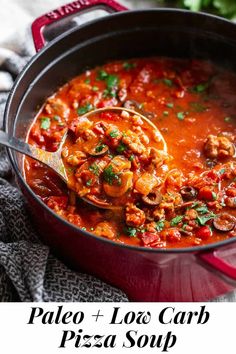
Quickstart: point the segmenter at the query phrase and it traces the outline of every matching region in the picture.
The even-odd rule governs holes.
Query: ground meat
[[[147,224],[145,224],[145,228],[147,232],[156,233],[157,231],[156,226],[156,222],[151,222]]]
[[[139,136],[133,132],[129,130],[125,133],[127,134],[122,138],[122,142],[134,153],[139,155],[145,152],[146,148],[145,147],[141,142]]]
[[[45,111],[50,115],[58,115],[61,117],[66,118],[69,116],[70,110],[66,103],[63,102],[60,98],[50,97],[47,101],[45,108]]]
[[[225,202],[224,200],[226,206],[232,208],[236,208],[236,197],[229,197],[225,198]]]
[[[186,210],[186,211],[184,219],[184,220],[188,221],[186,220],[194,220],[196,219],[198,215],[197,211],[193,209],[188,209],[190,210]]]
[[[137,227],[141,226],[144,224],[145,220],[145,215],[144,211],[140,209],[133,204],[132,203],[128,203],[126,206],[125,213],[125,217],[126,223],[128,226]]]
[[[160,207],[156,208],[155,208],[153,212],[153,217],[155,221],[158,221],[165,218],[165,210],[162,208],[158,208]]]
[[[204,148],[205,154],[208,158],[217,158],[221,159],[234,156],[235,150],[234,145],[227,137],[221,136],[209,135],[206,140]]]
[[[105,221],[103,222],[98,223],[94,231],[94,234],[100,236],[108,238],[108,239],[112,239],[116,237],[116,231],[114,227],[111,223]]]
[[[80,118],[77,122],[76,120],[75,127],[75,132],[76,136],[79,136],[87,131],[92,127],[92,123],[88,118],[84,117]]]

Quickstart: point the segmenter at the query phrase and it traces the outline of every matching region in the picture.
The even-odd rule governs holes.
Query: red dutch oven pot
[[[205,14],[172,9],[156,9],[137,11],[129,11],[114,1],[108,0],[80,0],[64,6],[37,19],[31,27],[37,53],[28,64],[18,78],[9,96],[5,112],[5,130],[9,133],[25,140],[27,131],[39,105],[61,85],[88,68],[105,63],[110,60],[160,55],[164,56],[209,59],[216,63],[234,70],[236,65],[236,25],[226,20]],[[21,155],[8,150],[9,156],[21,189],[27,201],[34,221],[42,241],[50,246],[54,253],[75,269],[84,270],[123,290],[131,300],[140,301],[205,301],[233,290],[236,286],[236,247],[234,238],[215,244],[193,248],[164,250],[122,245],[93,235],[69,223],[50,210],[31,190],[24,180]],[[59,26],[64,19],[68,20],[77,13],[102,9],[113,14],[89,22],[65,32],[45,46],[44,36]]]

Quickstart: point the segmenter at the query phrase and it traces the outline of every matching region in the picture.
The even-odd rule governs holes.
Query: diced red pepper
[[[236,188],[228,188],[226,191],[226,195],[232,197],[236,197]]]
[[[206,200],[210,200],[208,201],[214,200],[214,192],[210,187],[206,186],[202,188],[199,191],[198,198],[201,199]]]
[[[210,238],[212,236],[212,232],[210,228],[207,226],[203,226],[201,227],[197,230],[195,236],[196,234],[196,238],[201,238],[202,240],[206,240]]]
[[[217,172],[217,171],[212,170],[208,172],[207,176],[211,179],[216,182],[219,181],[219,176]]]
[[[160,237],[158,233],[149,232],[145,232],[141,234],[141,239],[143,243],[144,246],[151,246],[152,243],[160,240]]]
[[[171,243],[172,242],[177,242],[181,240],[181,234],[178,229],[174,229],[175,228],[171,229],[168,229],[163,231],[165,235],[164,234],[166,241],[167,241]]]

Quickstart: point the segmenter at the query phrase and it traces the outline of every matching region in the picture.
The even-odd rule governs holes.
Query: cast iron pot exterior
[[[178,10],[154,9],[142,11],[132,11],[115,14],[96,20],[66,33],[51,42],[36,55],[32,59],[18,78],[10,94],[5,111],[5,131],[25,140],[27,131],[35,115],[36,107],[40,104],[61,85],[88,68],[116,59],[161,55],[165,56],[180,57],[206,58],[235,70],[236,60],[236,25],[213,16]],[[236,249],[234,239],[208,246],[177,250],[158,250],[121,245],[105,239],[97,237],[72,225],[58,216],[51,210],[36,196],[25,182],[22,172],[22,155],[7,150],[15,171],[18,183],[28,203],[34,222],[43,242],[49,245],[53,251],[57,255],[73,268],[93,274],[125,291],[131,300],[140,301],[205,301],[233,290],[236,284],[236,274],[234,265],[236,265]],[[216,257],[213,251],[228,261],[231,265]],[[205,260],[219,269],[206,265]]]

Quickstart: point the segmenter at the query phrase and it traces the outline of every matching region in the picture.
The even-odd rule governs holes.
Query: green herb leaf
[[[183,112],[178,112],[177,114],[177,118],[180,120],[184,120],[185,116],[185,113]]]
[[[105,80],[108,76],[109,74],[104,70],[99,70],[97,77],[97,80]]]
[[[223,168],[219,170],[218,173],[220,175],[224,174],[226,170],[227,169]]]
[[[169,114],[169,112],[167,111],[163,111],[163,115],[166,116],[170,115]]]
[[[83,81],[87,84],[90,84],[90,79],[88,79],[90,78],[86,79]]]
[[[82,115],[87,113],[93,109],[93,105],[89,103],[88,103],[84,106],[82,106],[77,109],[78,114],[81,115]]]
[[[97,86],[93,86],[92,89],[94,92],[98,91],[99,89],[99,87]]]
[[[182,221],[183,217],[184,216],[180,215],[178,216],[177,216],[171,220],[171,226],[176,226],[177,225]]]
[[[194,86],[192,90],[197,93],[202,93],[206,91],[206,90],[209,86],[209,82],[205,82],[207,83],[202,83],[195,86],[195,88]]]
[[[202,226],[204,226],[206,223],[207,222],[215,217],[215,214],[211,213],[211,214],[204,216],[200,217],[199,215],[197,218],[198,223]]]
[[[135,156],[133,153],[129,158],[130,161],[132,162],[134,160]]]
[[[99,145],[95,148],[95,152],[98,153],[102,151],[106,146],[105,144],[100,144],[102,145]]]
[[[173,81],[170,79],[164,78],[163,81],[163,83],[167,85],[169,87],[173,86]]]
[[[103,177],[104,181],[108,183],[110,185],[112,185],[114,181],[117,181],[119,184],[120,179],[118,175],[118,174],[115,173],[113,169],[112,165],[109,165],[108,167],[104,169],[103,173]]]
[[[92,179],[90,179],[86,182],[86,186],[91,186],[92,182]]]
[[[123,153],[127,148],[125,144],[121,142],[118,146],[116,150],[118,151],[116,152]]]
[[[45,130],[49,129],[51,124],[51,121],[49,117],[41,117],[41,123],[40,127]]]
[[[173,108],[174,106],[174,104],[172,103],[168,103],[165,105],[169,108]]]
[[[217,194],[214,192],[212,192],[212,194],[213,200],[217,200]]]
[[[98,165],[95,163],[93,163],[93,164],[89,166],[89,170],[95,175],[98,176],[99,174],[99,170],[100,172]]]
[[[119,81],[118,76],[114,75],[108,75],[107,80],[106,78],[107,86],[108,90],[110,90],[116,87],[117,86]]]
[[[136,63],[124,62],[123,64],[123,68],[127,71],[128,71],[136,67]]]
[[[155,227],[158,232],[162,231],[164,227],[165,223],[164,224],[164,220],[158,220],[160,221],[156,222],[156,226]]]
[[[135,228],[129,227],[125,227],[124,230],[125,234],[126,234],[131,237],[135,237],[137,233],[138,230]]]
[[[207,214],[209,211],[207,207],[206,206],[202,206],[195,209],[199,214]]]
[[[113,130],[108,134],[113,138],[115,138],[119,136],[119,131],[117,130]]]

